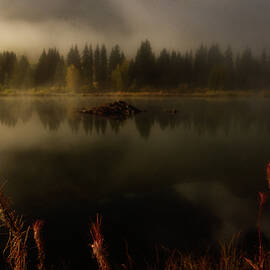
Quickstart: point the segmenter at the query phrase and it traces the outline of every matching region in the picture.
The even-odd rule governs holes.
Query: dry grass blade
[[[8,229],[9,238],[4,251],[4,254],[6,254],[10,265],[13,270],[22,270],[26,269],[27,247],[27,241],[30,228],[29,226],[25,229],[24,223],[22,217],[18,216],[15,212],[11,207],[10,200],[5,196],[3,192],[3,188],[0,188],[0,219],[2,222],[2,226]]]
[[[219,269],[222,270],[227,270],[236,269],[234,270],[242,269],[243,253],[238,248],[238,241],[240,237],[240,234],[235,234],[232,238],[228,243],[222,242],[220,244],[220,248],[221,254],[220,252]]]
[[[261,269],[259,265],[256,264],[251,260],[247,258],[244,258],[247,263],[255,270],[260,270]]]
[[[107,259],[107,254],[106,249],[104,245],[104,239],[101,230],[101,218],[98,214],[97,217],[96,222],[91,224],[90,228],[90,232],[93,242],[90,246],[91,246],[93,254],[93,255],[97,260],[99,267],[100,270],[109,270],[111,269]]]
[[[45,256],[44,245],[43,240],[41,235],[41,231],[44,224],[45,223],[41,220],[38,220],[34,222],[33,227],[33,234],[34,238],[38,251],[38,256],[39,264],[37,265],[37,269],[40,270],[44,270],[45,268]]]

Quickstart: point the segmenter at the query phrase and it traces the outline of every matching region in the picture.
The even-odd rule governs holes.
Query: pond
[[[261,98],[213,99],[169,97],[121,97],[121,99],[146,111],[124,121],[115,120],[76,113],[80,108],[100,105],[115,100],[109,97],[62,97],[38,98],[6,97],[0,99],[0,181],[6,181],[4,192],[12,199],[14,207],[30,223],[37,219],[45,220],[44,235],[48,259],[56,265],[66,265],[67,268],[78,269],[92,264],[91,253],[89,246],[90,241],[89,224],[94,221],[97,213],[102,214],[102,227],[111,259],[124,264],[127,244],[132,257],[145,263],[153,253],[154,246],[161,246],[196,252],[204,247],[214,245],[221,240],[227,240],[240,231],[245,235],[249,235],[256,230],[257,204],[258,191],[267,191],[266,167],[270,157],[270,100]],[[262,222],[264,235],[270,238],[270,221],[269,208],[266,204]],[[179,113],[169,114],[168,109],[176,109]]]

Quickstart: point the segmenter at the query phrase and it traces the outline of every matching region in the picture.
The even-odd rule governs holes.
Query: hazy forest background
[[[8,89],[47,89],[51,91],[66,92],[64,91],[84,92],[107,91],[135,91],[142,90],[191,91],[204,89],[219,90],[251,90],[270,89],[270,57],[265,50],[259,53],[255,53],[249,48],[244,49],[240,52],[234,52],[229,45],[224,51],[217,43],[209,47],[202,45],[196,50],[183,52],[164,49],[158,53],[153,52],[150,41],[146,40],[142,42],[134,58],[127,58],[121,48],[117,44],[108,52],[106,45],[97,45],[94,49],[91,45],[87,45],[80,51],[77,45],[71,47],[67,55],[62,55],[57,48],[44,49],[36,63],[30,61],[26,55],[18,56],[12,51],[5,51],[0,54],[0,91]]]

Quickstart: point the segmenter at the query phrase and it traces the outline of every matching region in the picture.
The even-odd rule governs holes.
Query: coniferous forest
[[[133,58],[127,58],[121,48],[117,44],[109,52],[105,45],[97,46],[86,45],[81,51],[77,45],[71,47],[67,55],[62,55],[57,48],[44,49],[36,62],[31,62],[26,55],[17,56],[15,52],[7,51],[0,53],[0,89],[36,89],[43,88],[67,91],[83,92],[100,91],[131,91],[142,90],[191,91],[203,89],[220,90],[262,90],[270,88],[270,57],[265,50],[259,53],[254,53],[251,49],[247,48],[239,52],[234,52],[229,45],[224,51],[217,43],[209,47],[201,45],[197,50],[183,52],[164,49],[157,53],[153,51],[151,43],[147,40],[142,42]]]

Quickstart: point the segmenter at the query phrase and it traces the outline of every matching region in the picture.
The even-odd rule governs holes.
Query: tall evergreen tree
[[[101,63],[100,56],[100,50],[99,45],[97,45],[94,53],[94,68],[95,80],[96,82],[100,82],[100,65],[101,67],[100,61]]]
[[[64,68],[64,64],[62,59],[58,50],[54,48],[49,48],[47,53],[44,49],[39,59],[35,72],[35,80],[36,86],[41,86],[39,85],[48,86],[52,86],[56,84],[55,79],[56,81],[56,75],[57,71],[59,74],[59,70],[62,65],[63,70]]]
[[[194,78],[193,71],[193,54],[191,50],[190,52],[186,52],[183,58],[182,75],[182,79],[183,85],[184,83],[186,87],[191,87],[191,86],[193,82],[193,76]]]
[[[111,73],[117,66],[122,64],[122,63],[125,59],[123,52],[121,52],[119,45],[115,45],[112,49],[110,54],[109,61],[109,71],[110,75]]]
[[[100,79],[99,83],[104,87],[105,87],[107,83],[108,73],[108,68],[107,51],[105,45],[102,45],[100,55]]]
[[[44,49],[40,57],[39,58],[35,71],[35,82],[36,86],[40,85],[44,85],[47,81],[48,76],[47,71],[48,73],[47,53],[45,49]]]
[[[64,87],[66,84],[66,66],[65,61],[63,56],[61,56],[56,66],[54,77],[54,84],[59,87]]]
[[[67,58],[67,65],[69,66],[74,65],[74,66],[77,70],[81,71],[81,57],[79,52],[78,47],[76,44],[73,48],[73,45],[68,53]]]
[[[229,45],[225,52],[224,58],[225,76],[224,88],[228,90],[230,90],[234,88],[235,86],[235,76],[234,59],[232,50],[230,46]]]
[[[224,88],[225,79],[225,75],[224,58],[220,50],[219,46],[216,44],[212,46],[211,46],[208,52],[208,80],[209,86],[211,89],[215,89],[215,90]]]
[[[89,86],[92,84],[93,76],[93,57],[92,48],[85,45],[82,56],[82,75],[83,83]]]
[[[19,60],[14,71],[14,77],[13,75],[12,85],[17,88],[26,88],[31,87],[32,83],[32,72],[31,67],[29,61],[27,57],[23,55]]]
[[[194,62],[194,81],[197,87],[206,87],[208,83],[208,73],[209,75],[208,68],[208,48],[202,45],[201,46],[196,52]]]
[[[0,74],[1,72],[0,79],[0,83],[2,86],[9,87],[11,82],[13,78],[14,73],[17,63],[17,58],[15,53],[13,52],[6,51],[2,53],[0,59]]]
[[[257,86],[255,83],[257,76],[256,63],[254,58],[253,57],[252,52],[250,48],[246,48],[243,52],[240,59],[239,72],[238,77],[239,75],[240,88],[244,89],[246,89],[244,90],[253,88]]]
[[[135,79],[138,87],[149,86],[153,85],[155,81],[156,77],[156,73],[155,56],[152,50],[151,44],[150,44],[149,40],[147,40],[142,42],[140,47],[137,52],[135,59],[134,74]]]
[[[172,51],[171,55],[170,72],[170,81],[168,84],[170,88],[177,88],[181,81],[182,73],[181,75],[182,59],[181,54],[176,52],[177,51]]]
[[[94,75],[94,61],[93,52],[92,45],[90,45],[89,50],[89,77],[90,83],[92,86],[94,79],[93,81]]]
[[[259,65],[260,67],[260,87],[263,89],[268,88],[270,80],[268,74],[270,74],[270,71],[269,58],[265,49],[264,49],[261,54],[261,57]]]
[[[170,54],[168,53],[166,49],[163,49],[157,59],[157,64],[156,62],[157,68],[157,74],[158,79],[157,86],[163,88],[167,87],[170,82],[169,81],[170,72],[169,69],[171,62]]]

